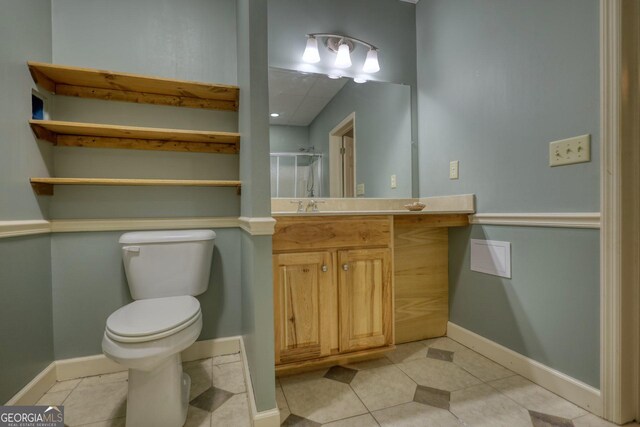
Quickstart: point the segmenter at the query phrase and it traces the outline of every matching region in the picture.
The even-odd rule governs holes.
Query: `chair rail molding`
[[[16,220],[14,221],[0,221],[0,238],[6,238],[30,235],[51,233],[51,225],[49,221],[45,220]]]
[[[0,239],[14,237],[41,234],[58,233],[123,231],[209,228],[240,228],[252,235],[273,235],[276,221],[270,217],[184,217],[182,218],[120,218],[32,220],[0,221]]]
[[[597,229],[600,228],[600,218],[601,216],[599,212],[591,212],[587,213],[480,213],[469,215],[469,224],[500,225],[543,227],[583,228]]]

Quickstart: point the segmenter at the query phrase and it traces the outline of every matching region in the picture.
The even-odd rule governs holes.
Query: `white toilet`
[[[125,271],[132,297],[135,301],[115,311],[107,320],[102,344],[103,352],[109,358],[127,367],[129,372],[126,423],[127,427],[181,427],[186,420],[190,383],[190,377],[182,371],[180,352],[195,342],[202,330],[202,316],[199,302],[194,296],[204,293],[208,288],[215,234],[212,230],[180,230],[171,231],[131,232],[121,236],[120,241]]]

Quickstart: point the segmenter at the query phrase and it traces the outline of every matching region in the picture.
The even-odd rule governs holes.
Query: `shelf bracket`
[[[31,182],[31,185],[34,191],[37,195],[43,195],[52,196],[54,193],[54,186],[51,184],[41,183],[37,183]]]

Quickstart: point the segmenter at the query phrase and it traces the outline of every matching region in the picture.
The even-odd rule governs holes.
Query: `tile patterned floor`
[[[183,363],[183,370],[191,376],[190,403],[185,427],[202,427],[221,426],[250,427],[249,408],[240,358],[240,353]],[[113,427],[125,427],[127,383],[127,372],[112,374],[58,382],[43,396],[37,404],[42,405],[65,405],[65,425],[72,426]]]
[[[329,426],[334,427],[371,427],[375,426],[414,427],[428,426],[451,427],[457,426],[516,427],[613,427],[614,425],[602,420],[569,402],[448,338],[447,337],[400,345],[384,358],[281,378],[276,383],[276,399],[281,412],[281,425],[301,427]]]

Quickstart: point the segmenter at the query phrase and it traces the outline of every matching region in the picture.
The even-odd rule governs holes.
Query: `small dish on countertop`
[[[410,204],[404,205],[405,208],[410,211],[421,211],[427,206],[423,203],[419,202],[415,202]]]

